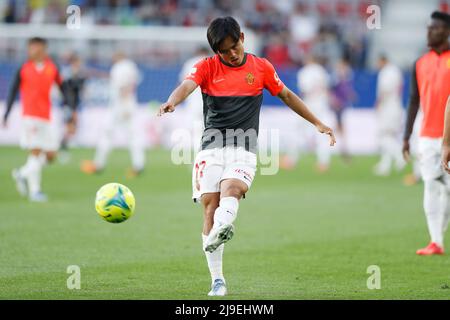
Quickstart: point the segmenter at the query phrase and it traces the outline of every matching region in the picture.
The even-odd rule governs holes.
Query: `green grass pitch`
[[[159,150],[148,151],[148,166],[144,175],[136,179],[125,179],[125,169],[130,162],[126,150],[118,150],[111,153],[109,165],[102,175],[87,176],[79,172],[79,161],[92,157],[93,150],[73,149],[71,163],[64,165],[57,163],[44,169],[43,188],[50,198],[50,203],[32,204],[18,195],[10,175],[11,169],[24,163],[26,154],[17,148],[3,146],[0,150],[0,216],[0,299],[206,299],[210,284],[210,277],[201,248],[202,208],[191,201],[191,174],[188,166],[175,166],[170,162],[170,152]],[[401,182],[402,173],[386,178],[371,176],[371,170],[376,161],[375,157],[355,157],[351,166],[345,166],[339,158],[333,158],[332,170],[323,176],[314,172],[313,157],[306,157],[295,171],[281,171],[275,176],[257,176],[247,198],[241,202],[234,239],[225,246],[224,269],[229,291],[228,299],[450,299],[450,256],[419,257],[414,254],[416,249],[427,244],[428,236],[422,206],[422,186],[404,187]],[[96,214],[93,203],[97,189],[106,182],[121,182],[135,193],[137,210],[130,220],[118,225],[105,222]],[[69,290],[66,285],[68,265],[78,265],[81,269],[81,290]],[[366,285],[369,275],[366,268],[375,264],[381,269],[381,290],[369,290]]]

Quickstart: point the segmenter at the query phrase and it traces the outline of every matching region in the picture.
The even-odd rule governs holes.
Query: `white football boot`
[[[211,230],[209,235],[206,241],[206,244],[204,250],[211,253],[215,251],[221,244],[225,243],[230,240],[231,240],[234,234],[234,226],[231,224],[223,224]]]
[[[211,291],[208,294],[208,296],[225,296],[227,293],[227,291],[225,283],[222,279],[215,279],[211,287]]]

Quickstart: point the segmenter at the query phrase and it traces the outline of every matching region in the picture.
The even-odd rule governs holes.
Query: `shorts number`
[[[203,176],[203,171],[205,167],[206,163],[206,161],[201,161],[200,163],[196,163],[195,165],[196,175],[195,179],[196,181],[196,186],[197,190],[200,190],[199,178],[202,178]]]

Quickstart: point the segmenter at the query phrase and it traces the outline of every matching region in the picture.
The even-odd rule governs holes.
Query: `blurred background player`
[[[41,190],[41,173],[44,166],[54,160],[59,146],[59,138],[52,125],[52,107],[50,97],[51,88],[54,83],[58,84],[66,102],[72,107],[69,122],[75,125],[76,115],[72,98],[63,87],[63,83],[57,66],[50,58],[47,53],[47,41],[42,38],[36,37],[30,39],[28,43],[28,59],[18,70],[12,83],[7,101],[7,105],[2,124],[6,127],[9,114],[18,92],[20,91],[22,106],[22,124],[21,147],[29,151],[26,164],[18,169],[14,169],[12,174],[19,192],[23,196],[29,195],[30,201],[39,202],[47,202],[47,197]]]
[[[189,116],[188,120],[191,124],[191,141],[194,152],[198,152],[200,148],[202,134],[204,125],[203,124],[203,105],[202,94],[200,88],[197,88],[193,93],[186,98],[184,104],[186,111]],[[183,66],[179,75],[179,82],[181,83],[192,70],[197,62],[207,57],[210,52],[208,48],[204,47],[199,47],[196,51],[194,56],[186,61]]]
[[[402,170],[406,164],[402,157],[400,136],[401,132],[401,124],[403,117],[402,97],[403,83],[403,76],[400,68],[391,63],[383,53],[378,59],[378,64],[379,72],[377,82],[377,98],[375,106],[376,110],[378,131],[378,136],[380,152],[380,159],[374,168],[374,174],[381,176],[386,176],[390,174],[393,163],[398,171]]]
[[[326,70],[319,61],[321,59],[312,55],[307,57],[305,66],[298,71],[297,78],[297,83],[299,90],[302,94],[306,105],[310,107],[312,112],[320,119],[330,119],[331,115],[329,95],[330,78]],[[331,154],[328,141],[321,136],[316,135],[313,127],[306,123],[300,122],[297,126],[298,132],[297,136],[301,138],[301,144],[296,140],[296,144],[290,147],[289,151],[282,159],[280,166],[286,169],[292,169],[298,161],[299,157],[300,146],[310,141],[313,141],[317,160],[316,167],[319,172],[324,172],[329,169]]]
[[[424,182],[424,207],[431,241],[427,247],[417,250],[418,255],[444,254],[444,234],[448,224],[449,196],[449,180],[441,164],[441,151],[444,122],[445,107],[450,91],[450,45],[448,40],[450,35],[450,15],[443,12],[432,12],[427,34],[427,43],[430,50],[418,59],[413,66],[412,75],[410,99],[404,137],[403,152],[406,160],[409,160],[410,149],[409,142],[416,116],[420,105],[423,115],[419,141],[419,154],[421,174]]]
[[[68,67],[62,68],[63,82],[63,87],[67,93],[73,100],[73,108],[78,112],[81,102],[81,97],[87,76],[83,68],[81,57],[74,53],[68,57]],[[64,111],[64,117],[66,120],[66,125],[63,137],[61,143],[59,157],[61,162],[66,162],[69,160],[68,145],[71,139],[76,132],[76,125],[77,121],[70,121],[69,109],[65,106]],[[66,106],[68,105],[65,100],[62,105]]]
[[[350,156],[346,139],[346,133],[344,121],[344,114],[346,109],[351,106],[356,97],[356,94],[353,88],[353,72],[347,57],[343,57],[336,63],[332,77],[331,100],[331,109],[335,115],[336,119],[336,131],[339,141],[339,149],[342,157],[346,162],[350,161]]]
[[[409,140],[410,150],[410,161],[412,164],[412,170],[403,177],[403,184],[406,186],[414,186],[422,181],[420,168],[420,164],[418,148],[419,134],[421,129],[422,115],[422,111],[419,109],[417,114],[412,133]]]
[[[110,72],[110,112],[105,127],[102,131],[102,136],[99,138],[94,160],[93,162],[88,160],[83,161],[81,167],[82,171],[88,174],[92,174],[103,170],[106,164],[107,158],[112,149],[114,140],[117,134],[126,134],[131,157],[132,168],[127,171],[127,177],[134,177],[138,175],[143,171],[145,164],[145,146],[142,140],[142,129],[136,125],[137,95],[137,87],[140,81],[140,74],[137,65],[131,60],[126,58],[123,53],[119,52],[113,56],[113,65]]]

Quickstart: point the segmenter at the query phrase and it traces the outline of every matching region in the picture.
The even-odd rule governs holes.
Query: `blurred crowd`
[[[136,0],[5,0],[0,6],[0,19],[7,23],[64,23],[67,16],[66,10],[68,5],[77,5],[81,7],[82,24],[123,25],[201,26],[206,26],[214,18],[218,16],[231,15],[238,19],[241,24],[261,36],[263,54],[278,68],[297,66],[304,63],[303,59],[309,54],[319,56],[330,65],[334,65],[342,56],[346,56],[353,67],[366,67],[367,45],[365,22],[368,16],[367,7],[372,4],[382,5],[383,0],[338,0],[334,1],[318,0],[280,0],[276,1],[264,0],[152,0],[148,1]]]

